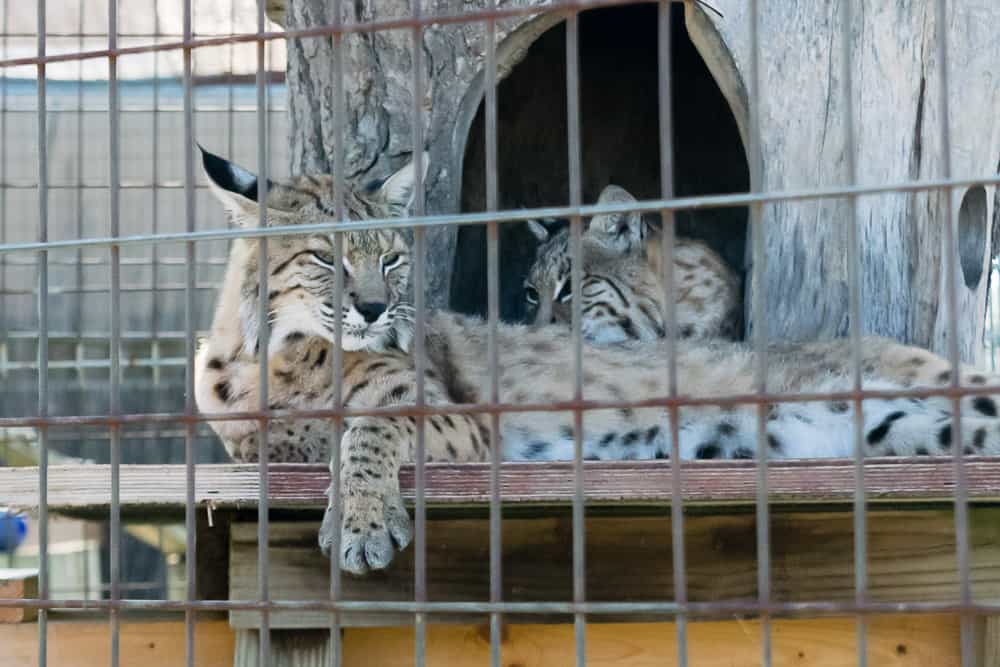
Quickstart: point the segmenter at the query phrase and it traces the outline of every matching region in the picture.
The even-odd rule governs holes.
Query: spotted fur
[[[491,442],[486,421],[460,411],[427,416],[423,423],[428,460],[487,461],[495,453],[509,460],[557,460],[571,458],[578,437],[589,460],[670,458],[675,447],[682,458],[750,458],[765,446],[772,458],[848,457],[854,451],[854,404],[836,401],[771,405],[766,423],[766,442],[757,443],[757,407],[685,407],[679,410],[677,442],[666,410],[659,407],[609,407],[583,413],[582,432],[577,433],[572,413],[540,411],[501,414],[498,442]],[[339,384],[342,400],[353,409],[414,405],[416,374],[413,354],[400,345],[396,327],[410,328],[405,307],[387,316],[387,327],[369,327],[342,344],[342,371],[337,379],[330,372],[336,335],[322,305],[332,298],[332,280],[318,280],[313,263],[287,260],[301,253],[327,253],[333,245],[328,235],[299,235],[270,239],[267,270],[271,289],[290,289],[276,300],[298,299],[297,307],[273,309],[272,336],[268,345],[268,404],[273,409],[323,409],[332,405]],[[340,446],[339,497],[330,501],[343,507],[339,523],[329,510],[321,529],[320,544],[327,554],[338,536],[341,567],[355,574],[386,567],[410,537],[410,523],[399,494],[398,471],[402,463],[413,459],[418,425],[411,417],[355,417],[346,420],[340,435],[333,421],[274,419],[267,430],[270,460],[328,459],[334,447]],[[257,312],[256,241],[235,243],[211,331],[196,357],[196,395],[200,410],[221,414],[256,410],[260,403],[258,348],[247,342],[258,338],[252,313]],[[863,450],[868,455],[949,455],[956,446],[966,453],[1000,454],[1000,420],[990,392],[963,400],[962,428],[959,434],[947,399],[869,399],[862,404]],[[571,349],[562,326],[500,325],[497,331],[500,402],[513,404],[543,404],[572,399],[576,382]],[[439,311],[426,314],[425,402],[446,411],[448,405],[487,399],[490,386],[487,324],[479,319]],[[668,393],[667,346],[662,340],[624,347],[592,347],[585,350],[582,372],[583,393],[588,400],[620,403],[665,396]],[[753,393],[755,356],[748,346],[721,340],[678,342],[675,360],[680,394],[698,397]],[[851,387],[850,347],[846,340],[772,347],[768,354],[768,391],[828,392]],[[949,366],[939,356],[877,337],[863,340],[862,361],[866,388],[889,389],[948,381]],[[236,459],[251,460],[259,456],[258,420],[213,421],[213,426]],[[346,257],[354,268],[405,245],[396,232],[385,231],[385,242],[356,241],[353,232],[345,235]],[[356,285],[347,262],[322,262],[330,273],[347,267],[345,298]],[[963,369],[963,382],[996,386],[995,378]],[[283,219],[284,224],[317,219],[306,209],[296,209]],[[381,289],[386,303],[400,297],[386,275]],[[372,194],[376,204],[397,196],[382,189]],[[216,187],[224,200],[237,195],[223,187]],[[358,302],[348,299],[350,317]]]
[[[598,344],[614,344],[651,340],[665,336],[666,291],[663,279],[661,235],[648,227],[637,212],[595,216],[582,236],[581,328],[585,339]],[[740,296],[738,279],[717,253],[701,241],[677,238],[674,247],[675,312],[678,338],[735,338],[738,333]],[[525,297],[536,324],[571,323],[572,265],[568,229],[553,233],[542,224],[531,220],[529,227],[541,242],[525,285]],[[619,203],[636,202],[634,198],[622,188],[610,184],[601,194],[598,203]]]

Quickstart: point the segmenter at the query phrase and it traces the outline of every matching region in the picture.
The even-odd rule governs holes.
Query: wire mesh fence
[[[586,664],[589,615],[667,613],[676,621],[678,664],[689,664],[688,624],[691,617],[749,613],[760,616],[760,663],[773,665],[771,617],[784,614],[856,614],[857,664],[867,664],[867,615],[892,611],[953,611],[961,614],[962,662],[973,665],[973,617],[997,610],[972,598],[966,463],[962,447],[954,447],[954,512],[958,597],[947,603],[883,603],[869,599],[864,424],[854,419],[853,516],[855,593],[853,600],[792,603],[773,598],[768,447],[758,448],[755,481],[757,600],[708,603],[689,600],[679,410],[690,405],[756,405],[756,441],[767,442],[768,405],[777,402],[836,400],[852,402],[858,415],[866,398],[943,396],[952,402],[955,431],[961,432],[961,398],[983,390],[963,386],[956,372],[945,389],[863,389],[863,304],[858,198],[899,192],[942,191],[1000,183],[996,175],[951,173],[947,30],[934,39],[938,100],[939,171],[930,178],[893,182],[858,181],[854,36],[857,3],[839,3],[839,71],[848,181],[799,191],[764,190],[760,122],[767,91],[761,73],[761,20],[757,1],[747,5],[746,137],[750,192],[681,196],[675,190],[674,90],[670,82],[672,2],[657,2],[657,91],[658,193],[636,204],[586,204],[584,193],[580,52],[581,14],[627,3],[614,0],[518,6],[490,1],[461,11],[412,3],[408,15],[346,24],[340,0],[331,2],[331,24],[279,31],[265,19],[265,3],[96,2],[40,3],[29,10],[8,0],[3,5],[0,56],[0,428],[29,430],[38,469],[37,561],[40,572],[39,598],[10,603],[39,609],[39,664],[46,664],[48,610],[82,608],[108,610],[111,627],[111,662],[118,665],[121,612],[150,608],[185,613],[188,664],[193,664],[197,613],[214,609],[259,611],[259,656],[271,655],[271,615],[279,610],[329,611],[332,665],[341,663],[341,614],[352,611],[413,613],[415,665],[425,664],[427,628],[438,614],[488,613],[491,664],[502,664],[502,624],[507,614],[570,614],[574,619],[575,662]],[[788,394],[768,385],[769,342],[765,289],[751,290],[749,346],[755,351],[754,392],[694,399],[680,391],[675,337],[667,335],[668,393],[652,400],[589,401],[584,390],[587,347],[582,330],[582,238],[586,217],[640,211],[661,219],[663,267],[673,266],[675,216],[697,209],[748,208],[750,282],[760,286],[769,261],[763,228],[766,206],[827,198],[848,199],[851,213],[845,221],[852,387],[834,392]],[[441,603],[428,598],[425,436],[430,416],[444,413],[426,397],[427,233],[442,224],[485,227],[489,381],[484,402],[447,408],[488,417],[491,442],[500,442],[501,416],[510,412],[573,412],[572,601],[504,602],[502,464],[497,450],[489,462],[489,600]],[[260,402],[252,411],[222,415],[199,414],[193,392],[195,340],[206,332],[233,238],[258,238],[260,350],[268,350],[268,244],[296,234],[332,233],[338,245],[352,231],[403,227],[413,232],[415,406],[374,411],[345,407],[341,388],[343,275],[334,271],[333,404],[319,409],[283,412],[268,402],[268,354],[259,354]],[[276,600],[270,595],[268,420],[300,417],[330,419],[338,442],[345,419],[369,414],[414,417],[414,574],[412,602],[343,600],[340,560],[331,557],[328,601]],[[344,36],[408,30],[412,100],[426,99],[425,37],[429,30],[470,23],[483,25],[483,212],[458,214],[425,207],[423,153],[413,149],[415,185],[409,217],[350,221],[343,201],[348,149],[344,103]],[[586,589],[584,422],[588,409],[664,407],[670,415],[671,543],[674,598],[658,602],[594,602]],[[197,167],[196,141],[225,149],[228,159],[255,165],[259,184],[285,177],[289,161],[283,40],[329,37],[336,69],[330,87],[334,110],[332,216],[317,225],[275,226],[261,204],[256,228],[226,228]],[[569,219],[574,394],[563,401],[513,405],[500,400],[501,228],[544,216]],[[505,20],[553,13],[565,21],[566,205],[513,208],[501,206],[497,26]],[[222,419],[259,421],[257,597],[253,600],[199,600],[195,587],[196,479],[199,464],[226,460],[206,421]],[[100,532],[102,577],[92,577],[93,548],[81,551],[85,588],[58,589],[53,578],[53,519],[48,510],[49,466],[62,455],[111,465],[109,526]],[[139,553],[122,522],[120,467],[126,464],[184,463],[186,499],[182,548],[166,548],[173,526],[158,528],[146,555]],[[959,367],[958,244],[951,197],[945,197],[943,228],[947,359]],[[424,104],[408,108],[412,148],[428,144]],[[675,332],[675,275],[664,268],[666,332]],[[995,289],[987,301],[986,349],[995,368]],[[933,2],[936,25],[946,25],[947,2]],[[130,564],[167,553],[161,564],[128,569]],[[341,451],[333,447],[331,469],[339,471]],[[333,474],[333,497],[338,497],[340,480]]]

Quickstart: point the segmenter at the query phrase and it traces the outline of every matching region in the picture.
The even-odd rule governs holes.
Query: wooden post
[[[0,569],[0,599],[19,599],[38,598],[38,569]],[[29,608],[0,608],[0,623],[18,623],[35,620],[38,610]]]

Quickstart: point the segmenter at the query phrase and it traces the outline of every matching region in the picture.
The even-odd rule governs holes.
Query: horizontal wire
[[[78,425],[121,425],[145,423],[177,422],[181,423],[222,421],[336,418],[430,416],[450,414],[493,414],[539,412],[562,412],[616,409],[660,408],[709,406],[716,407],[778,403],[849,401],[878,399],[981,396],[993,394],[998,387],[976,386],[877,390],[789,393],[783,394],[761,393],[699,397],[658,397],[628,401],[567,400],[544,403],[509,404],[504,403],[454,404],[429,404],[419,408],[412,406],[369,408],[270,410],[221,413],[202,413],[190,415],[183,413],[136,413],[116,415],[65,416],[57,417],[0,417],[0,428],[27,426]]]
[[[205,241],[238,238],[265,238],[339,231],[346,232],[381,229],[408,229],[449,225],[481,225],[491,222],[512,223],[541,218],[589,217],[613,213],[675,211],[743,206],[748,204],[835,198],[857,195],[927,191],[979,185],[1000,185],[1000,176],[991,175],[976,178],[931,179],[883,185],[864,185],[748,194],[711,195],[660,200],[646,200],[641,202],[523,209],[490,213],[453,214],[407,218],[386,218],[340,223],[334,222],[298,225],[270,226],[266,228],[241,228],[112,237],[96,237],[81,239],[54,241],[46,243],[30,242],[0,245],[0,253],[25,252],[70,248],[137,245],[192,241]]]
[[[58,62],[63,62],[186,49],[194,49],[243,43],[378,32],[425,27],[439,25],[483,23],[492,20],[506,19],[566,11],[582,11],[595,8],[652,3],[657,0],[559,0],[540,6],[527,6],[443,14],[422,15],[372,21],[322,25],[303,29],[291,29],[279,31],[252,32],[209,38],[184,40],[140,46],[97,50],[0,60],[0,68]]]
[[[887,601],[865,603],[816,601],[759,603],[749,600],[680,603],[667,601],[627,602],[442,602],[331,600],[143,600],[131,599],[109,600],[49,600],[19,598],[15,599],[0,599],[0,608],[91,610],[154,610],[183,611],[191,609],[209,611],[336,611],[346,612],[455,614],[460,613],[547,614],[647,614],[682,615],[697,617],[727,616],[734,614],[805,615],[910,614],[963,613],[977,615],[995,615],[1000,612],[1000,602],[975,602],[964,604],[946,601],[935,602]]]

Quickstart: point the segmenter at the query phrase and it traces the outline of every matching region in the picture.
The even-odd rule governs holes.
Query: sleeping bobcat
[[[584,339],[597,344],[617,344],[661,338],[665,332],[665,300],[660,235],[645,224],[639,212],[596,215],[582,235],[581,329]],[[736,338],[739,323],[740,287],[736,275],[712,249],[700,240],[678,238],[675,243],[673,260],[675,281],[676,329],[680,338]],[[571,323],[571,258],[568,229],[553,233],[538,221],[529,221],[528,226],[541,243],[525,284],[525,297],[536,324]],[[635,203],[635,198],[622,188],[610,184],[600,195],[598,203]],[[647,236],[647,229],[655,232]]]
[[[415,313],[408,304],[409,248],[399,232],[386,230],[345,232],[343,257],[335,257],[330,233],[311,233],[273,237],[267,242],[269,399],[271,409],[314,409],[332,406],[333,272],[344,272],[341,387],[344,404],[354,410],[414,404],[415,367],[411,347]],[[480,401],[488,386],[487,324],[480,319],[443,312],[427,313],[426,403],[441,407],[443,413],[425,418],[427,460],[485,461],[495,452],[507,459],[551,460],[571,458],[578,434],[587,459],[648,459],[669,457],[672,445],[668,412],[660,407],[619,407],[584,412],[582,434],[575,433],[572,412],[503,412],[498,442],[491,442],[485,420],[475,413],[447,412],[447,405]],[[340,486],[343,518],[334,526],[328,511],[320,533],[320,544],[326,554],[339,530],[341,567],[355,574],[386,567],[410,539],[410,522],[399,493],[399,465],[413,459],[417,424],[413,417],[360,416],[347,419],[341,441],[332,442],[332,423],[321,419],[275,419],[268,426],[269,455],[274,461],[317,461],[327,459],[333,446],[341,447]],[[201,345],[196,360],[195,390],[199,410],[208,413],[233,413],[258,409],[258,294],[257,239],[236,239],[209,336]],[[948,399],[866,399],[861,415],[867,455],[947,454],[955,443],[969,453],[1000,453],[1000,420],[992,397],[965,397],[962,433],[953,433]],[[574,391],[573,357],[563,327],[500,325],[498,331],[500,401],[510,404],[538,404],[570,399]],[[843,401],[771,404],[766,425],[769,456],[777,458],[844,457],[853,453],[853,406]],[[582,372],[585,399],[597,401],[634,401],[666,396],[666,345],[658,340],[631,348],[586,348]],[[754,352],[737,343],[678,341],[676,361],[682,394],[702,397],[753,392]],[[678,450],[683,458],[748,458],[756,453],[756,408],[681,407]],[[849,344],[843,340],[810,344],[775,346],[769,352],[768,390],[833,392],[849,388]],[[884,389],[948,381],[949,364],[929,352],[875,337],[864,340],[863,361],[867,388]],[[267,183],[268,224],[291,225],[330,220],[329,177],[300,178],[285,184]],[[202,160],[213,190],[237,224],[256,225],[258,180],[245,170],[206,152]],[[343,194],[352,220],[406,214],[413,195],[414,169],[407,165],[375,189],[349,188]],[[258,420],[215,421],[213,427],[235,460],[256,460]],[[965,382],[986,384],[988,377],[971,373]]]

